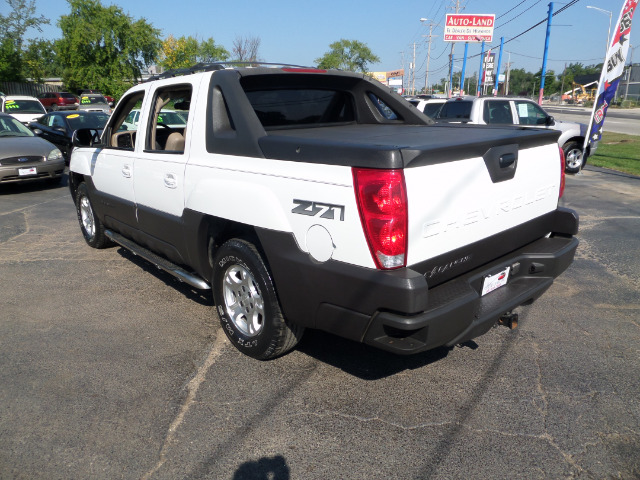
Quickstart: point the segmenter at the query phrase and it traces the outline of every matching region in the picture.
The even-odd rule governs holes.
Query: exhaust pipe
[[[517,328],[518,322],[518,314],[511,312],[507,312],[500,317],[498,321],[499,325],[505,326],[512,330]]]

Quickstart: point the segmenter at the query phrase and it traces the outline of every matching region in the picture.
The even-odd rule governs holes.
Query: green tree
[[[45,78],[54,77],[59,77],[62,73],[62,69],[58,63],[53,41],[41,39],[32,39],[27,42],[23,49],[22,56],[22,68],[23,76],[41,84]]]
[[[328,69],[340,69],[350,71],[365,73],[368,71],[368,64],[380,62],[380,58],[373,53],[366,44],[355,40],[340,39],[342,40],[333,43],[329,45],[330,50],[321,57],[315,60],[319,68]]]
[[[198,63],[209,63],[215,61],[222,61],[228,59],[229,54],[225,48],[216,44],[212,37],[200,42],[192,36],[175,38],[170,34],[162,43],[159,65],[166,69],[186,68]]]
[[[210,37],[207,39],[200,42],[198,49],[198,62],[209,63],[217,61],[224,61],[228,60],[230,55],[228,51],[222,46],[216,45],[214,39]]]
[[[41,26],[50,23],[43,15],[36,16],[35,0],[5,0],[11,10],[8,16],[0,14],[0,80],[9,81],[21,81],[24,77],[22,52],[25,32],[32,27],[41,32],[42,30]]]
[[[64,65],[63,80],[67,87],[73,91],[83,88],[95,88],[118,97],[127,89],[141,78],[141,70],[155,61],[161,45],[160,32],[144,19],[135,20],[116,6],[104,7],[99,0],[67,0],[71,10],[69,14],[60,17],[58,24],[64,37],[56,42],[56,50],[60,63]]]

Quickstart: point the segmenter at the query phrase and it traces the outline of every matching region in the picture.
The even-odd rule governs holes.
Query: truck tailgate
[[[456,161],[406,168],[405,177],[409,202],[408,266],[425,275],[432,285],[440,283],[454,276],[523,246],[551,232],[554,212],[557,208],[561,176],[561,164],[556,142],[524,148],[517,144],[488,149],[483,156],[477,156]],[[510,169],[510,175],[500,175]]]

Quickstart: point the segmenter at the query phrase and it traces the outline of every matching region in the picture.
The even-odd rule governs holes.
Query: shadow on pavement
[[[420,353],[407,356],[393,354],[367,345],[349,340],[317,330],[306,330],[302,339],[296,350],[327,364],[331,365],[363,380],[376,380],[390,376],[406,370],[412,370],[420,368],[443,359],[448,355],[452,348],[442,347]],[[473,348],[478,346],[473,342],[468,342],[464,345]]]

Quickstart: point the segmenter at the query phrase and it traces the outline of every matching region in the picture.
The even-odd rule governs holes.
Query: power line
[[[536,2],[526,9],[521,12],[517,15],[504,23],[496,27],[496,29],[500,28],[515,20],[525,13],[526,12],[530,10],[538,4],[542,0],[537,0]]]
[[[496,20],[501,18],[517,8],[521,5],[527,1],[528,0],[522,0],[522,1],[512,8],[506,12],[496,17]]]

